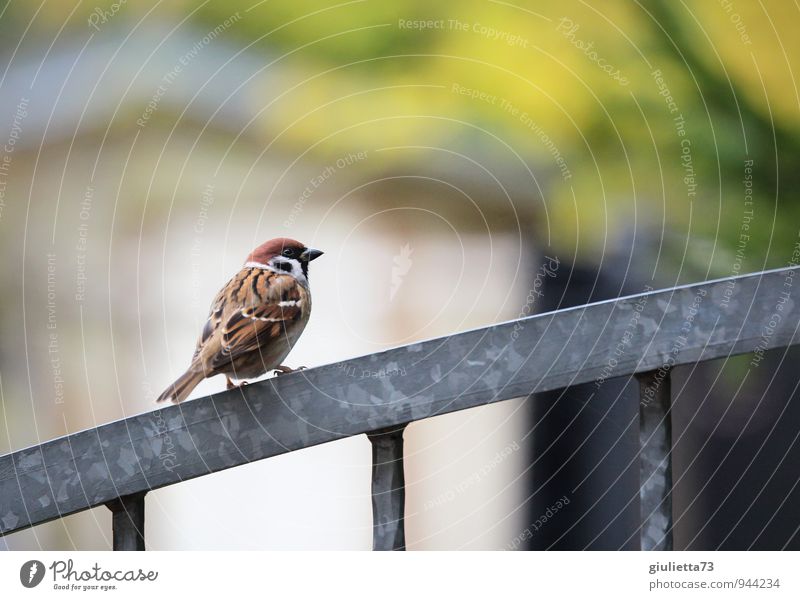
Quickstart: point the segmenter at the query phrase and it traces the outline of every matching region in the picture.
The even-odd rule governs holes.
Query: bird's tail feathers
[[[200,371],[195,371],[190,369],[182,375],[161,394],[156,401],[159,403],[170,401],[176,404],[185,400],[192,391],[205,377],[204,373]]]

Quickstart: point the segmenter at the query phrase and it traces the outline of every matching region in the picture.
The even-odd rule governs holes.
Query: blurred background
[[[256,2],[7,2],[0,7],[0,184],[0,384],[2,453],[154,408],[153,400],[187,365],[210,302],[252,248],[271,237],[290,236],[327,252],[311,269],[315,313],[287,363],[313,366],[542,311],[668,286],[788,265],[799,238],[800,7],[783,1],[509,3],[490,0],[387,3],[369,0],[330,3],[307,0]],[[612,380],[594,397],[581,387],[412,423],[406,432],[407,536],[410,549],[636,548],[638,519],[637,396],[634,383]],[[743,382],[744,357],[684,370],[675,374],[675,544],[678,549],[800,548],[800,476],[796,352],[779,351]],[[371,542],[368,441],[360,435],[152,492],[147,505],[148,542],[151,549],[369,549]],[[1,539],[0,549],[109,549],[111,516],[100,508]],[[565,496],[570,501],[540,530],[533,524]],[[193,398],[224,388],[219,378],[202,383]]]

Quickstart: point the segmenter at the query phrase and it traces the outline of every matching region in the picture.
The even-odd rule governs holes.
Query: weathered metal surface
[[[793,271],[786,269],[666,290],[549,313],[411,345],[291,374],[114,422],[0,457],[0,535],[108,502],[117,497],[156,488],[313,445],[505,399],[627,374],[798,343],[799,310],[791,286]]]
[[[403,455],[403,436],[405,424],[369,433],[368,436],[372,446],[372,496],[373,518],[373,550],[405,550],[404,518],[405,498],[405,489]]]
[[[113,551],[145,551],[145,545],[144,530],[145,526],[145,497],[146,491],[117,499],[107,503],[107,507],[112,511]]]
[[[673,485],[672,470],[672,445],[670,373],[668,368],[637,375],[640,386],[640,503],[641,523],[640,546],[641,550],[673,550],[672,489]]]

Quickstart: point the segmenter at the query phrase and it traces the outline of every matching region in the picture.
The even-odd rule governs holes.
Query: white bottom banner
[[[444,552],[402,553],[314,552],[42,552],[0,552],[0,588],[3,598],[65,597],[158,598],[184,594],[228,594],[232,597],[303,598],[315,599],[323,597],[407,599],[412,592],[424,598],[546,597],[553,595],[572,598],[584,595],[619,598],[667,597],[772,598],[800,598],[797,553],[785,552],[680,552],[664,553],[562,552],[558,553]]]

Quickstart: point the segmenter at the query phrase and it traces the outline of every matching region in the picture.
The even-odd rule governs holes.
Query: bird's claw
[[[226,389],[231,390],[229,389],[234,389],[242,387],[249,385],[249,383],[245,381],[243,381],[238,385],[237,385],[228,377],[226,377]]]
[[[303,366],[293,369],[284,365],[281,365],[273,369],[274,376],[279,376],[297,371],[305,370],[307,367]]]

